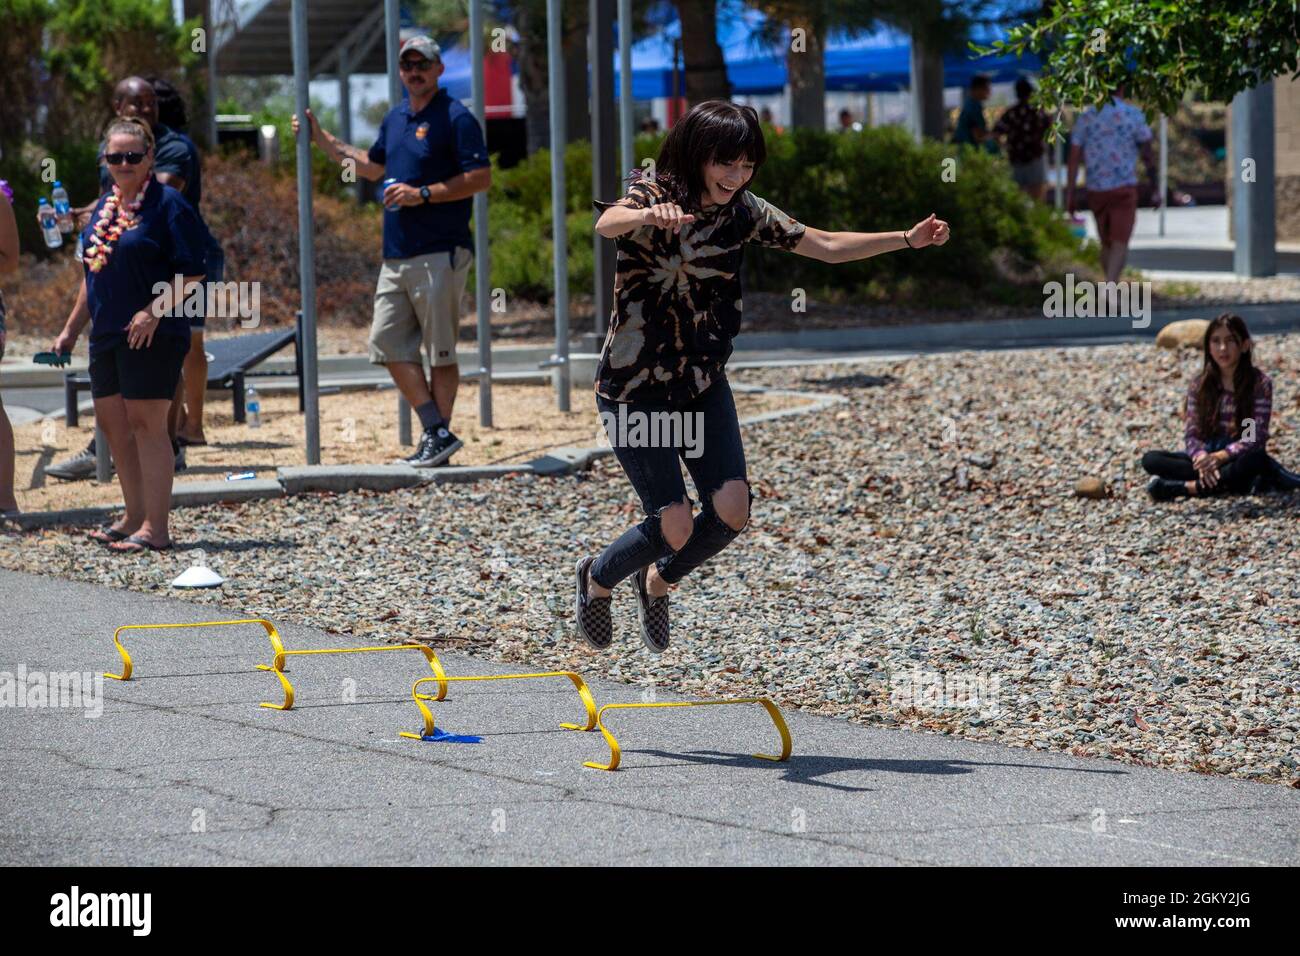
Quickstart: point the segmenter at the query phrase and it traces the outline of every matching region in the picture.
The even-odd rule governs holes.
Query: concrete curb
[[[1262,303],[1229,307],[1209,306],[1153,311],[1148,327],[1134,328],[1129,318],[1039,318],[836,329],[808,329],[785,332],[741,333],[734,339],[734,351],[823,350],[845,350],[864,349],[899,350],[1002,348],[1071,342],[1103,345],[1103,340],[1126,341],[1153,340],[1161,328],[1173,322],[1194,318],[1211,318],[1224,311],[1231,311],[1243,317],[1255,333],[1300,329],[1300,303]]]
[[[293,466],[277,469],[276,479],[255,479],[235,482],[215,480],[175,482],[172,498],[173,508],[269,499],[314,492],[344,493],[362,490],[383,492],[435,483],[464,483],[525,474],[541,477],[562,476],[589,469],[595,460],[614,454],[610,446],[573,447],[565,445],[527,463],[419,469],[407,465]],[[733,383],[733,390],[749,393],[764,393],[812,400],[806,405],[748,416],[739,420],[742,427],[795,415],[814,413],[847,401],[843,396]],[[11,521],[24,531],[45,527],[102,523],[122,510],[122,503],[61,511],[23,513]]]
[[[389,491],[424,484],[428,479],[424,471],[407,465],[396,464],[392,465],[360,465],[338,466],[324,465],[294,466],[277,469],[277,479],[287,495],[293,495],[316,491],[326,491],[338,493],[357,490]]]
[[[283,485],[275,479],[253,479],[239,481],[211,480],[175,483],[173,487],[172,508],[196,506],[224,502],[237,502],[284,497],[286,493]]]

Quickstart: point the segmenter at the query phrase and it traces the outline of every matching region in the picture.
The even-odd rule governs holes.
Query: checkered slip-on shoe
[[[592,597],[588,591],[588,570],[596,558],[589,556],[579,560],[576,565],[575,612],[576,627],[580,636],[592,646],[600,650],[607,649],[612,642],[611,597]]]
[[[646,646],[654,653],[662,653],[670,644],[669,618],[669,596],[653,597],[649,595],[646,583],[648,568],[642,568],[635,573],[634,579],[638,600],[638,609],[641,637]]]

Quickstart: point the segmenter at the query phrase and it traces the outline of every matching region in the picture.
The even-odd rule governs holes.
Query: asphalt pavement
[[[16,706],[19,668],[29,694],[36,674],[118,671],[112,631],[125,623],[188,623],[215,619],[214,609],[178,599],[0,570],[0,864],[678,864],[1295,865],[1300,859],[1300,794],[1295,789],[978,743],[787,712],[794,754],[783,764],[753,758],[780,745],[772,723],[758,705],[624,710],[607,715],[624,751],[616,773],[586,768],[610,753],[599,734],[559,729],[583,711],[566,679],[452,683],[447,700],[433,705],[440,729],[481,742],[421,742],[397,736],[420,725],[409,684],[430,672],[420,654],[403,652],[291,657],[297,704],[291,712],[259,708],[259,702],[281,700],[275,676],[254,668],[272,655],[259,627],[124,632],[137,671],[130,682],[103,681],[102,693],[66,706]],[[357,647],[357,641],[277,621],[288,648]],[[439,656],[450,675],[517,672],[516,668],[449,652]],[[589,679],[597,703],[642,702],[645,688]],[[659,687],[655,701],[682,699]]]

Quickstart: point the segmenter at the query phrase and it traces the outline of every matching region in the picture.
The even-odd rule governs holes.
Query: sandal
[[[182,447],[198,447],[205,446],[209,443],[205,440],[198,440],[190,439],[184,436],[178,435],[176,440],[178,445]]]
[[[109,546],[109,550],[121,554],[139,554],[147,551],[160,552],[171,550],[173,546],[172,541],[160,546],[152,543],[148,538],[136,534],[124,538],[120,541]]]
[[[122,541],[128,538],[128,534],[119,530],[115,529],[110,525],[107,525],[102,528],[92,531],[87,534],[87,538],[97,543],[106,545]]]

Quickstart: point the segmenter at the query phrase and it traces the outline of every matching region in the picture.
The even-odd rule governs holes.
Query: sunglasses
[[[104,158],[107,164],[114,166],[120,165],[124,162],[133,166],[140,164],[148,154],[147,152],[140,152],[130,151],[122,153],[108,153],[104,154]]]
[[[433,67],[433,62],[427,59],[413,60],[404,59],[399,61],[399,67],[401,71],[408,72],[428,72]]]

